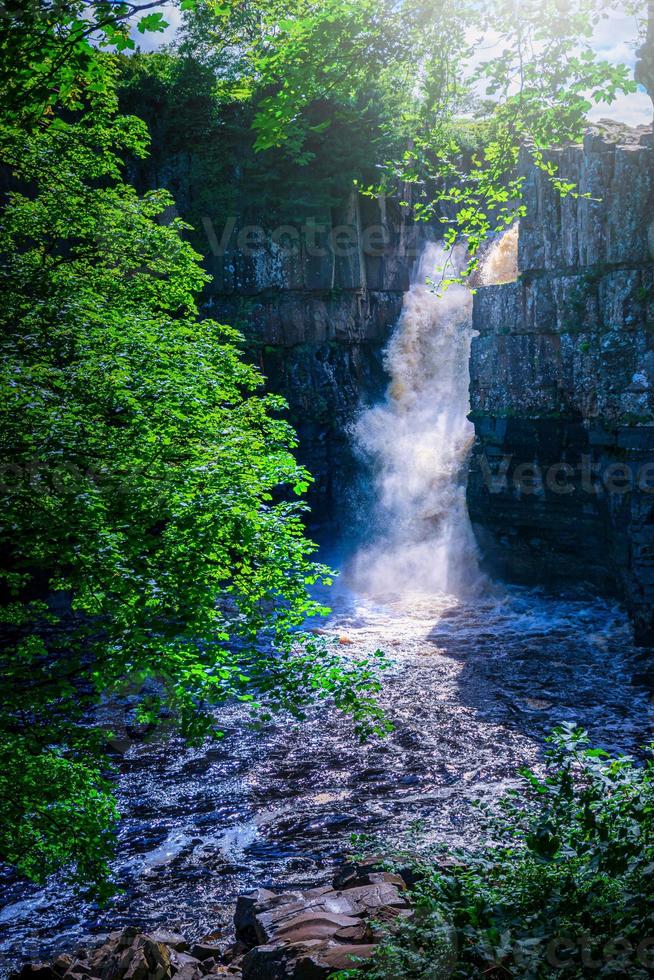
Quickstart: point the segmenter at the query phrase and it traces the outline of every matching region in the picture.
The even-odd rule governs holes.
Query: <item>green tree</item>
[[[179,220],[166,220],[172,200],[163,190],[139,195],[123,178],[123,158],[147,153],[145,125],[116,111],[116,57],[101,50],[103,43],[124,47],[123,7],[44,2],[4,24],[0,47],[17,69],[3,78],[9,93],[0,121],[0,146],[9,181],[0,230],[2,516],[0,531],[3,643],[0,684],[0,856],[37,881],[63,866],[75,880],[106,892],[109,859],[118,816],[104,754],[109,733],[93,724],[93,706],[118,690],[149,691],[140,701],[139,720],[153,724],[165,714],[192,740],[219,733],[219,717],[210,709],[230,697],[250,704],[258,699],[301,716],[305,705],[327,696],[352,715],[360,732],[383,727],[373,696],[377,685],[374,662],[354,664],[298,632],[307,617],[325,610],[309,596],[314,582],[329,582],[329,570],[311,559],[315,547],[304,535],[301,497],[311,478],[292,457],[296,436],[283,418],[284,402],[259,392],[262,379],[242,358],[236,331],[198,316],[197,297],[207,278]]]
[[[305,166],[312,162],[311,142],[318,130],[326,139],[331,126],[344,125],[356,144],[357,125],[374,104],[378,137],[369,145],[379,176],[365,188],[369,194],[390,193],[411,204],[415,218],[443,222],[446,242],[465,241],[475,265],[475,254],[489,235],[503,230],[524,212],[517,166],[521,148],[526,147],[563,196],[578,190],[548,159],[547,149],[580,140],[592,104],[613,101],[620,92],[633,92],[636,86],[627,67],[598,59],[591,43],[598,21],[612,13],[603,0],[457,0],[394,2],[383,0],[327,0],[317,6],[304,0],[282,0],[262,10],[256,33],[243,37],[237,73],[224,86],[240,96],[247,92],[255,108],[253,124],[258,150],[283,147]],[[242,16],[241,5],[221,4],[218,14],[202,3],[188,18],[192,25],[198,15],[217,25]]]

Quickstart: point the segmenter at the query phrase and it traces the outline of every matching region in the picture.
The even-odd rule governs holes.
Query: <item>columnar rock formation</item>
[[[272,390],[283,394],[290,404],[290,417],[300,436],[299,456],[317,478],[311,500],[317,519],[339,519],[339,510],[352,485],[353,467],[347,425],[365,402],[380,395],[386,385],[381,353],[401,310],[404,292],[408,289],[412,266],[420,253],[424,232],[409,220],[397,203],[351,195],[342,207],[308,220],[267,228],[206,229],[213,254],[207,254],[205,265],[213,278],[208,290],[207,311],[217,319],[241,328]]]
[[[480,334],[473,342],[471,362],[471,406],[476,435],[468,488],[469,511],[483,550],[496,572],[524,581],[588,580],[624,596],[633,615],[637,637],[642,643],[654,643],[654,140],[650,130],[632,130],[606,123],[589,129],[583,144],[551,153],[563,179],[575,181],[578,193],[562,199],[525,151],[521,163],[528,213],[519,226],[518,281],[479,289],[474,302],[474,327]]]

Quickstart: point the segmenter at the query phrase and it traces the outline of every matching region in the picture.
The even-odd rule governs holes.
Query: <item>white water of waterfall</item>
[[[470,595],[481,589],[485,580],[480,570],[476,545],[467,510],[465,490],[465,469],[475,430],[467,418],[469,410],[469,359],[472,334],[472,293],[466,285],[456,284],[441,292],[427,280],[437,282],[445,265],[459,272],[466,259],[462,249],[447,250],[443,244],[428,243],[422,253],[397,326],[385,352],[385,365],[391,380],[384,401],[363,413],[355,425],[355,443],[372,468],[376,503],[375,538],[354,557],[348,576],[355,590],[381,599],[408,593]]]

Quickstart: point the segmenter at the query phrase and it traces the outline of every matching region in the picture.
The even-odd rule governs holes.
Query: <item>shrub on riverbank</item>
[[[502,802],[499,812],[487,812],[486,843],[475,854],[456,854],[461,863],[421,859],[415,868],[420,880],[414,891],[415,916],[386,937],[365,976],[369,980],[435,980],[439,978],[505,977],[538,978],[562,972],[566,977],[651,976],[654,959],[654,765],[650,759],[643,766],[628,757],[612,758],[602,750],[589,748],[586,733],[569,725],[554,731],[543,777],[524,770],[525,791],[513,793]],[[363,972],[349,971],[338,978],[363,976]]]

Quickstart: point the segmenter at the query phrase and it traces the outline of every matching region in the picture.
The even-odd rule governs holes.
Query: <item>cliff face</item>
[[[299,433],[298,458],[309,467],[316,480],[309,494],[313,522],[342,522],[344,504],[351,498],[355,467],[346,427],[360,408],[381,395],[386,385],[381,354],[398,316],[425,230],[414,225],[397,202],[354,194],[354,172],[365,186],[377,179],[372,157],[368,174],[356,145],[349,151],[337,126],[311,144],[312,162],[301,165],[284,151],[253,152],[252,116],[244,107],[216,105],[214,75],[193,60],[180,62],[171,76],[161,77],[156,61],[127,59],[122,67],[121,108],[146,120],[152,136],[151,153],[146,160],[132,159],[129,168],[130,179],[142,193],[155,186],[169,189],[176,203],[164,220],[177,213],[192,226],[187,234],[212,278],[203,297],[203,312],[240,329],[246,340],[247,353],[262,369],[269,390],[284,395],[290,405],[289,419]]]
[[[303,223],[283,224],[275,228],[238,225],[205,229],[210,247],[205,249],[207,269],[213,277],[206,296],[206,311],[215,318],[240,328],[271,389],[283,395],[290,405],[290,419],[299,433],[299,459],[308,466],[317,481],[309,494],[314,520],[341,522],[347,499],[351,498],[355,467],[347,426],[364,404],[379,396],[386,385],[381,353],[399,314],[412,267],[421,247],[421,230],[405,220],[404,211],[392,202],[374,200],[353,195],[340,207]]]
[[[563,179],[574,181],[581,196],[562,199],[525,153],[521,162],[528,213],[519,230],[518,281],[479,289],[474,302],[474,328],[480,333],[473,342],[471,361],[471,406],[476,435],[468,486],[469,511],[481,546],[493,569],[519,581],[587,580],[623,595],[632,612],[639,641],[654,643],[654,142],[651,132],[601,124],[588,132],[583,145],[551,153]]]

